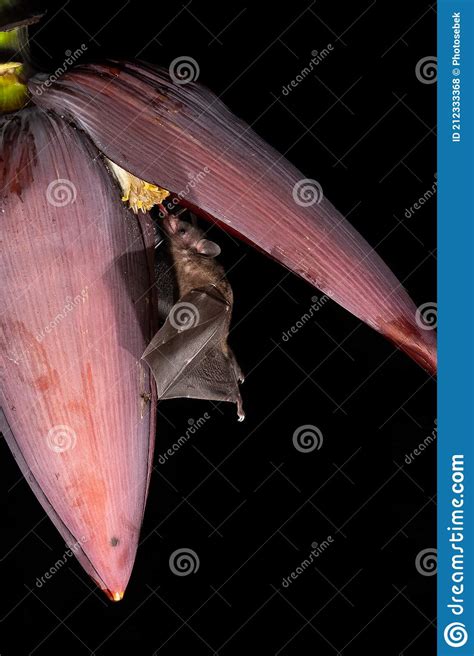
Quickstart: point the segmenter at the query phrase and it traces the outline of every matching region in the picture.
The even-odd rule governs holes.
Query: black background
[[[232,405],[179,401],[164,402],[159,407],[156,464],[135,568],[123,602],[113,605],[96,588],[73,559],[39,590],[34,582],[64,554],[64,545],[18,471],[5,443],[1,442],[3,550],[2,596],[4,603],[1,654],[49,654],[57,649],[73,654],[241,654],[245,649],[264,654],[434,654],[435,576],[420,575],[414,563],[419,552],[435,546],[435,445],[406,465],[405,456],[431,435],[435,425],[435,381],[375,332],[331,302],[323,306],[310,322],[285,342],[281,337],[309,308],[316,290],[248,247],[212,227],[211,236],[220,243],[236,299],[231,343],[247,378],[242,390],[247,419],[239,425]],[[131,2],[104,8],[99,2],[72,1],[50,4],[45,22],[31,30],[33,55],[38,67],[53,70],[64,61],[65,52],[87,44],[86,58],[113,56],[137,57],[166,66],[178,55],[192,56],[199,64],[201,80],[307,176],[318,180],[329,197],[385,259],[418,304],[435,301],[435,198],[407,219],[405,213],[435,181],[435,85],[419,82],[414,70],[419,59],[435,54],[435,8],[426,3],[330,2],[272,4]],[[188,417],[198,418],[208,411],[212,419],[163,466],[157,459],[186,430]],[[170,571],[169,556],[180,547],[195,550],[200,564],[197,573],[179,577]],[[317,426],[323,433],[322,447],[304,454],[293,447],[293,432],[305,423]],[[308,63],[312,52],[330,44],[335,48],[313,73],[286,96],[281,91]],[[313,542],[322,542],[330,534],[334,541],[312,566],[285,588],[281,582],[308,556]]]

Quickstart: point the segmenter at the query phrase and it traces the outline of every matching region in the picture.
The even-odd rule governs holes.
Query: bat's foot
[[[239,421],[240,422],[244,421],[245,417],[245,413],[243,409],[242,400],[240,396],[240,394],[236,401],[237,405],[238,422]]]

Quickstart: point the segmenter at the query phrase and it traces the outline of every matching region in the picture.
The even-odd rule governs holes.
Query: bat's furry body
[[[166,290],[159,305],[159,313],[164,324],[155,335],[143,356],[154,374],[159,399],[185,397],[236,402],[240,421],[244,416],[238,384],[243,381],[242,373],[227,342],[233,302],[233,294],[222,267],[215,259],[221,250],[215,243],[205,239],[203,232],[195,226],[172,215],[166,215],[163,225],[168,250],[158,265],[158,288],[160,293]],[[170,266],[173,274],[174,287],[170,286]],[[179,300],[170,303],[170,293]]]

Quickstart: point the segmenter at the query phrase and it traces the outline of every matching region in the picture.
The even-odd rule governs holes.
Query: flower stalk
[[[28,28],[25,26],[20,26],[7,31],[0,32],[0,113],[7,113],[19,110],[27,104],[29,96],[27,86],[27,82],[25,74],[25,65],[27,61],[29,48],[28,43]]]

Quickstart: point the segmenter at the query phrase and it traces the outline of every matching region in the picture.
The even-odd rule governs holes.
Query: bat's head
[[[203,236],[204,232],[196,226],[173,215],[167,215],[163,221],[163,227],[168,236],[178,248],[190,251],[202,256],[213,258],[219,255],[221,251],[220,247],[216,243],[207,239]]]

